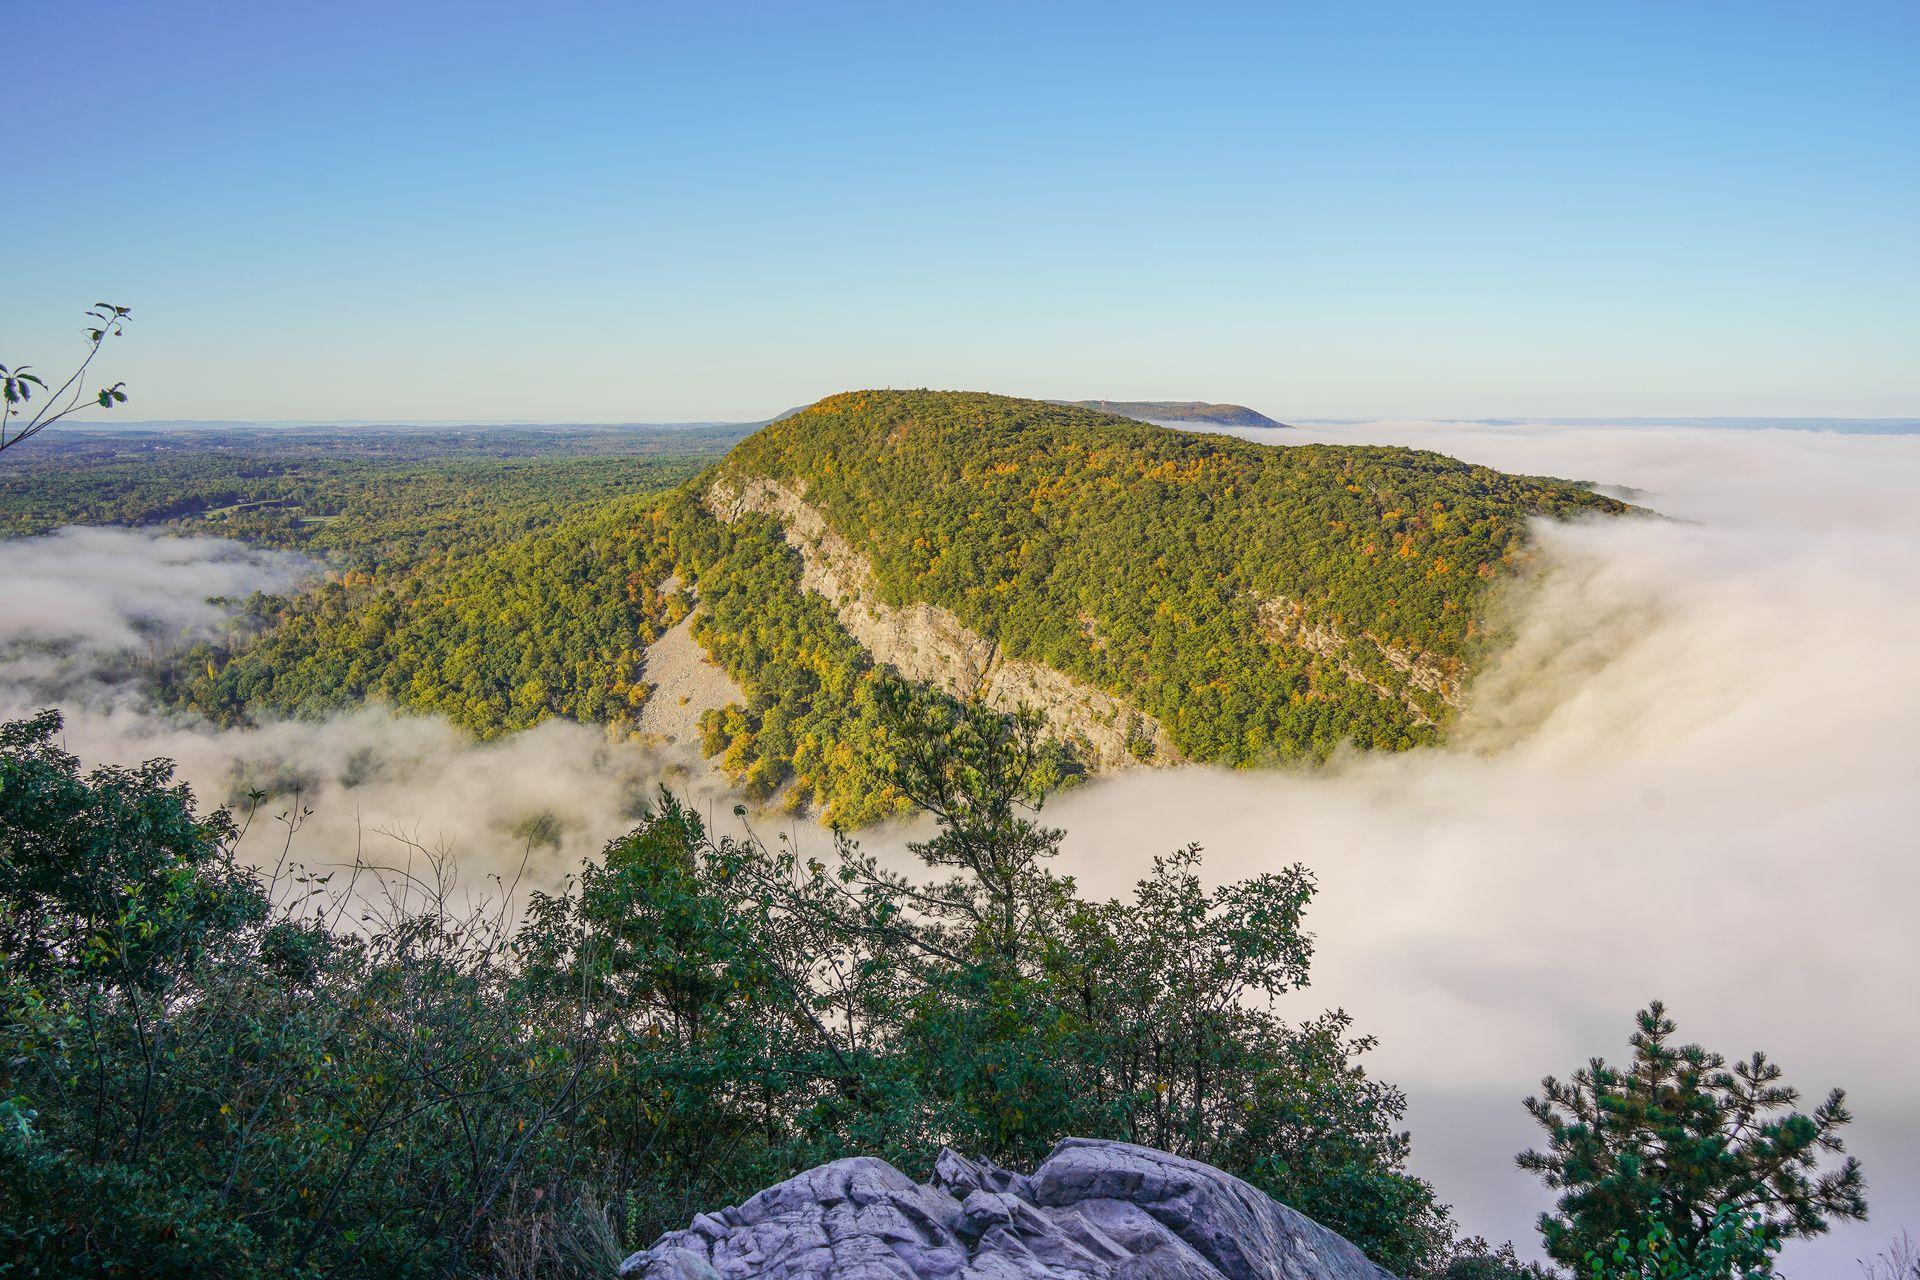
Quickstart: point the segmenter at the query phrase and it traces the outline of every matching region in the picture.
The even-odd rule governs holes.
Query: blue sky
[[[100,297],[136,308],[112,365],[144,417],[633,420],[758,417],[844,387],[938,385],[1037,395],[1233,399],[1285,416],[1920,414],[1920,11],[1911,4],[998,5],[28,3],[11,7],[0,116],[14,187],[1,210],[0,360],[56,365],[74,349],[78,311]]]

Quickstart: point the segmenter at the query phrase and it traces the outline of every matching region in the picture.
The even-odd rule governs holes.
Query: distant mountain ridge
[[[1159,401],[1059,400],[1051,402],[1148,422],[1187,422],[1238,427],[1285,429],[1288,425],[1243,405],[1194,401]]]

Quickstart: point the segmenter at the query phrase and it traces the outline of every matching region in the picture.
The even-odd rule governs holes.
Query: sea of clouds
[[[1123,892],[1158,853],[1198,840],[1222,878],[1305,861],[1322,886],[1308,920],[1318,938],[1314,987],[1287,999],[1294,1013],[1342,1005],[1380,1042],[1373,1069],[1410,1093],[1416,1169],[1434,1180],[1468,1229],[1530,1248],[1545,1193],[1511,1161],[1537,1134],[1519,1104],[1543,1076],[1623,1053],[1633,1011],[1655,997],[1668,1001],[1683,1034],[1733,1055],[1766,1048],[1810,1096],[1844,1084],[1857,1117],[1848,1145],[1866,1164],[1873,1221],[1788,1251],[1795,1276],[1849,1275],[1903,1226],[1920,1231],[1920,860],[1920,436],[1753,430],[1384,422],[1249,434],[1265,442],[1404,443],[1515,471],[1626,486],[1667,519],[1543,526],[1539,580],[1509,601],[1517,642],[1477,683],[1455,742],[1444,750],[1346,759],[1312,773],[1236,773],[1197,769],[1129,775],[1062,796],[1047,813],[1069,833],[1063,864],[1092,892]],[[661,781],[694,786],[709,813],[729,807],[698,771],[566,723],[479,745],[437,720],[363,708],[327,721],[226,729],[155,711],[135,683],[142,653],[219,629],[227,610],[209,600],[285,588],[313,566],[231,543],[116,530],[74,530],[0,546],[0,718],[53,703],[67,712],[67,747],[89,761],[171,756],[206,801],[239,801],[252,786],[275,792],[248,840],[253,857],[274,857],[286,834],[275,814],[312,808],[296,846],[307,863],[397,855],[409,841],[454,848],[470,869],[552,885],[626,826]]]
[[[1790,1275],[1848,1276],[1902,1227],[1920,1230],[1920,542],[1920,435],[1861,436],[1819,432],[1379,423],[1306,429],[1293,439],[1414,445],[1514,471],[1633,486],[1640,502],[1673,519],[1544,527],[1545,576],[1515,601],[1518,642],[1475,688],[1455,744],[1446,750],[1349,760],[1310,776],[1186,771],[1124,778],[1063,799],[1050,815],[1070,832],[1066,859],[1091,889],[1118,890],[1154,851],[1198,839],[1223,877],[1303,860],[1322,885],[1308,918],[1319,939],[1313,988],[1290,999],[1301,1009],[1340,1004],[1381,1041],[1374,1069],[1410,1093],[1416,1168],[1434,1180],[1469,1229],[1529,1246],[1546,1194],[1511,1161],[1539,1132],[1518,1104],[1547,1072],[1566,1076],[1592,1056],[1624,1057],[1632,1012],[1655,997],[1667,1001],[1683,1035],[1734,1056],[1765,1048],[1812,1099],[1841,1084],[1857,1117],[1848,1146],[1865,1164],[1873,1219],[1787,1251]]]

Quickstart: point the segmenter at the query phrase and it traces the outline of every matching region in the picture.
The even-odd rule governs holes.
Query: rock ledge
[[[927,1185],[918,1184],[882,1160],[862,1156],[821,1165],[720,1212],[698,1215],[687,1230],[671,1232],[625,1261],[619,1275],[640,1280],[1108,1280],[1393,1280],[1348,1241],[1217,1168],[1128,1143],[1068,1138],[1029,1176],[943,1150]]]

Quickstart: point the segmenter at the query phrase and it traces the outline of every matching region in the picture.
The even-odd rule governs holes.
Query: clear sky
[[[112,351],[137,417],[638,420],[755,418],[845,387],[941,385],[1038,395],[1234,399],[1282,416],[1920,414],[1920,6],[1888,4],[884,4],[90,3],[11,3],[0,111],[11,188],[0,208],[0,360],[54,366],[76,348],[78,312],[100,297],[135,307],[135,327]]]

